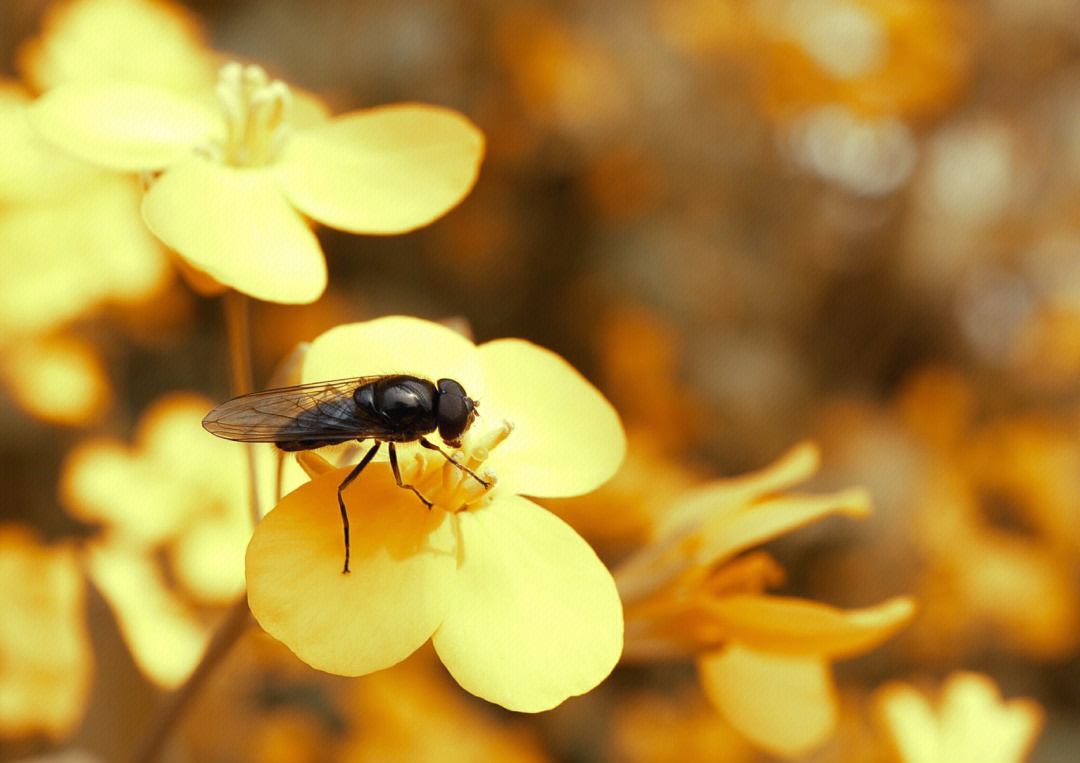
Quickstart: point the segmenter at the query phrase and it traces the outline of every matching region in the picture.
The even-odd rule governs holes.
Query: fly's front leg
[[[412,485],[404,484],[401,477],[398,464],[395,443],[389,442],[389,461],[398,487],[410,489],[430,510],[433,506],[433,503],[429,501]]]
[[[337,491],[337,497],[343,523],[345,554],[343,573],[349,573],[350,546],[349,523],[348,517],[342,494],[343,490],[357,477],[373,458],[381,445],[380,441],[376,440],[374,444],[357,465],[348,475],[340,485]]]
[[[419,444],[423,447],[437,452],[444,456],[449,462],[474,478],[475,480],[486,488],[491,487],[490,483],[482,479],[472,470],[466,466],[454,460],[451,456],[436,445],[422,437],[419,440]]]

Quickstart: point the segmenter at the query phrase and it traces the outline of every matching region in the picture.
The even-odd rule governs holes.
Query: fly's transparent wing
[[[305,440],[340,442],[380,435],[385,426],[358,410],[352,396],[357,388],[379,378],[374,376],[313,383],[247,394],[230,400],[216,407],[201,422],[206,430],[222,438],[244,442],[293,442]]]

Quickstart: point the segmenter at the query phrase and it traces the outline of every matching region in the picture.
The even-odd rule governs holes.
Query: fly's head
[[[461,438],[476,416],[476,402],[468,397],[461,384],[451,379],[443,378],[436,383],[439,392],[436,411],[439,435],[447,445],[457,448],[461,447]]]

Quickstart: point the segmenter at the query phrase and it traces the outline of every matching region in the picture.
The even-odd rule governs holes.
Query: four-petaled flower
[[[309,303],[322,295],[327,279],[325,258],[304,216],[335,228],[356,233],[385,234],[402,233],[430,223],[461,201],[475,182],[484,149],[483,134],[463,116],[449,109],[417,104],[386,106],[327,119],[320,104],[269,78],[261,68],[233,63],[223,66],[216,89],[216,108],[208,99],[137,83],[116,81],[64,84],[45,93],[30,111],[31,122],[43,136],[61,148],[109,169],[139,173],[150,186],[142,202],[142,215],[150,230],[195,269],[220,283],[260,299],[285,303]]]
[[[435,505],[429,510],[409,491],[399,489],[385,463],[372,463],[344,493],[353,528],[350,574],[342,573],[343,539],[336,490],[350,469],[335,469],[305,453],[304,463],[313,471],[330,468],[284,498],[257,526],[247,551],[248,598],[252,613],[263,627],[313,667],[344,675],[363,675],[400,662],[430,638],[443,663],[465,690],[517,711],[543,711],[598,685],[619,661],[623,639],[622,609],[613,579],[587,543],[565,523],[523,496],[568,496],[592,490],[614,474],[625,452],[625,438],[618,416],[604,397],[559,356],[523,340],[503,339],[476,346],[447,327],[412,318],[392,317],[334,328],[313,341],[301,374],[305,383],[366,374],[404,373],[430,379],[455,378],[479,404],[479,416],[465,434],[459,458],[492,486],[486,488],[430,450],[398,444],[403,478]]]

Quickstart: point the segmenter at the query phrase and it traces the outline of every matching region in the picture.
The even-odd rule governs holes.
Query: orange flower
[[[838,710],[830,662],[866,652],[892,636],[914,616],[914,602],[903,596],[866,609],[843,611],[815,602],[764,595],[764,590],[783,581],[783,571],[763,551],[739,555],[753,546],[832,514],[864,516],[869,512],[869,497],[859,489],[829,495],[803,496],[779,492],[810,476],[818,466],[817,448],[805,443],[762,472],[736,479],[719,481],[691,491],[674,503],[655,529],[653,541],[614,570],[627,616],[627,660],[648,660],[696,657],[705,694],[739,732],[766,750],[791,757],[824,743],[835,726]]]

